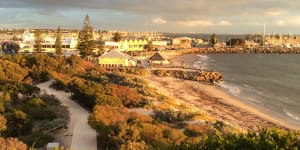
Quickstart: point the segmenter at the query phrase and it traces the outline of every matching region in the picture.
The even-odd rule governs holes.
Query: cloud
[[[267,15],[277,15],[276,9],[280,8],[284,10],[296,10],[300,7],[300,3],[296,0],[290,0],[286,1],[278,0],[252,0],[250,4],[248,1],[234,0],[191,0],[127,0],[61,0],[0,0],[0,6],[10,8],[47,8],[66,9],[70,8],[91,9],[105,9],[121,11],[128,11],[136,13],[159,14],[186,14],[218,16],[231,15],[237,16],[244,12],[256,13],[257,11],[272,10],[274,11],[266,12]]]
[[[281,27],[286,25],[286,22],[283,20],[276,20],[275,23],[277,26]]]
[[[300,16],[293,16],[291,17],[287,17],[279,19],[274,21],[274,24],[279,27],[287,26],[292,27],[298,27],[300,24]]]
[[[139,30],[153,29],[165,31],[178,32],[186,31],[187,26],[190,31],[198,32],[202,32],[205,26],[205,32],[215,31],[232,32],[237,32],[260,31],[263,23],[267,23],[269,28],[274,27],[272,30],[280,29],[285,31],[296,30],[296,27],[300,25],[300,19],[294,16],[300,14],[300,3],[296,0],[290,0],[286,1],[280,0],[251,0],[251,2],[244,0],[0,0],[0,23],[6,24],[21,23],[32,26],[38,26],[41,24],[57,26],[58,25],[68,25],[72,27],[82,26],[82,21],[85,15],[88,14],[93,17],[91,20],[97,27],[106,29],[113,28],[121,28],[126,27],[126,29]],[[20,7],[30,11],[21,11]],[[141,22],[145,22],[145,26],[141,26]],[[288,27],[283,30],[282,26]],[[225,26],[229,28],[220,28]],[[167,26],[162,24],[169,24]],[[151,17],[156,16],[156,18]]]
[[[19,28],[24,27],[24,24],[19,23],[17,24],[18,23],[12,24],[8,24],[0,23],[0,28]]]
[[[224,20],[221,21],[217,24],[220,26],[232,26],[232,23],[228,21]]]
[[[288,20],[289,23],[294,26],[299,26],[300,24],[300,16],[292,16],[294,17],[289,17]]]
[[[279,16],[287,13],[287,11],[281,10],[269,10],[271,11],[267,11],[263,12],[263,15],[268,16]]]
[[[168,21],[160,17],[156,17],[158,18],[153,18],[152,21],[152,23],[161,25],[162,24],[166,24],[167,22]]]
[[[178,21],[175,23],[182,25],[192,27],[199,26],[206,27],[210,26],[214,26],[214,23],[208,20],[190,20],[188,21]]]
[[[208,20],[204,20],[204,19],[202,20],[190,20],[180,21],[176,21],[176,23],[184,26],[193,27],[199,26],[204,27],[220,26],[232,26],[232,23],[228,21],[224,20],[220,21],[215,23],[215,22]]]

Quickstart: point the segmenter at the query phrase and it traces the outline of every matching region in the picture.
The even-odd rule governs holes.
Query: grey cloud
[[[295,0],[284,1],[280,0],[254,0],[250,1],[246,0],[0,0],[0,7],[20,7],[47,8],[75,8],[98,9],[109,9],[121,11],[126,11],[138,13],[157,14],[171,14],[198,15],[212,15],[210,16],[219,15],[221,16],[226,15],[237,15],[242,12],[249,11],[254,13],[253,11],[266,9],[273,8],[291,9],[292,8],[297,9],[300,4]]]
[[[35,13],[44,16],[54,17],[69,10],[72,11],[82,9],[82,13],[90,10],[99,12],[105,10],[113,12],[118,12],[124,16],[119,16],[115,14],[109,16],[115,16],[114,20],[117,21],[112,22],[113,19],[107,18],[103,16],[99,16],[99,18],[106,18],[105,23],[111,26],[116,26],[122,22],[123,27],[126,23],[129,29],[132,22],[126,22],[126,19],[130,18],[129,15],[136,14],[139,20],[145,20],[146,24],[150,27],[154,18],[163,18],[154,23],[154,27],[158,26],[162,29],[170,30],[173,29],[180,29],[179,22],[183,31],[186,29],[183,22],[189,23],[191,31],[193,29],[197,30],[199,28],[198,24],[208,24],[212,22],[211,24],[217,24],[223,21],[223,25],[232,23],[232,26],[227,26],[228,28],[243,27],[247,25],[251,26],[251,22],[271,22],[275,20],[285,20],[281,18],[287,17],[290,15],[300,15],[298,8],[300,8],[300,3],[296,0],[246,0],[0,0],[0,8],[34,8]],[[214,26],[209,26],[211,30],[216,29]],[[120,22],[120,18],[127,18],[121,21]],[[247,28],[242,30],[251,30]],[[60,18],[63,18],[63,14],[62,15]]]

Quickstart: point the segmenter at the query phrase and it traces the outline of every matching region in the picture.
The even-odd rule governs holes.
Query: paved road
[[[47,81],[49,82],[42,83],[36,86],[38,86],[43,91],[50,95],[55,95],[61,102],[65,104],[69,107],[70,115],[70,122],[68,126],[69,130],[74,132],[73,133],[71,147],[72,150],[96,150],[97,148],[97,135],[96,131],[89,126],[88,121],[89,112],[84,109],[79,105],[75,102],[73,101],[69,98],[70,94],[63,91],[57,91],[48,87],[50,85],[52,81]]]

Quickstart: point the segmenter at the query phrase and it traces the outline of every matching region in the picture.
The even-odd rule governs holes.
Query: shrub
[[[6,139],[2,137],[0,137],[0,149],[3,150],[27,150],[27,145],[15,138],[6,138]]]
[[[185,137],[181,131],[176,129],[171,128],[165,125],[160,124],[154,125],[156,124],[143,123],[143,127],[141,133],[142,138],[147,144],[152,146],[152,148],[157,149],[169,149],[173,147],[175,145],[180,145],[180,144],[185,138]]]
[[[192,124],[194,125],[190,125],[185,128],[184,133],[186,136],[193,137],[208,135],[209,135],[209,136],[214,134],[215,132],[216,131],[212,128],[206,125],[196,124]]]
[[[0,113],[1,113],[5,112],[5,108],[4,101],[0,100]]]
[[[181,112],[168,111],[168,112],[158,110],[154,110],[154,113],[153,118],[157,120],[163,121],[171,123],[172,121],[172,123],[176,122],[180,122],[192,117],[191,115],[188,115]]]
[[[7,122],[6,118],[2,115],[0,113],[0,134],[1,136],[1,132],[5,131],[7,128],[7,124],[6,126]]]
[[[36,133],[34,134],[20,137],[20,139],[26,143],[28,145],[36,147],[34,148],[39,148],[44,146],[46,144],[50,142],[53,142],[54,140],[55,139],[51,136],[46,134]]]
[[[141,97],[139,93],[138,93],[136,89],[131,88],[124,86],[116,85],[114,84],[110,84],[109,87],[111,90],[112,95],[113,95],[119,98],[124,106],[129,107],[136,107],[140,105],[141,101]]]
[[[45,107],[46,105],[46,103],[40,98],[34,98],[30,100],[29,100],[28,104],[31,106],[36,107]]]

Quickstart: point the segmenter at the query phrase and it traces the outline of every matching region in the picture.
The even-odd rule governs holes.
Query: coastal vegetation
[[[0,137],[0,149],[5,150],[9,150],[13,149],[20,150],[27,150],[27,145],[15,138],[6,138]]]
[[[261,129],[257,132],[249,131],[245,133],[219,120],[215,120],[205,119],[206,115],[192,112],[182,111],[182,106],[175,103],[173,98],[162,94],[157,90],[148,84],[139,76],[149,73],[143,70],[126,69],[110,71],[90,62],[84,60],[76,56],[67,57],[57,56],[49,56],[43,54],[29,55],[4,56],[0,60],[0,76],[1,84],[0,89],[1,93],[0,106],[0,131],[1,135],[0,142],[12,141],[22,146],[22,143],[26,143],[29,147],[33,145],[37,147],[41,146],[53,139],[47,133],[59,126],[66,126],[68,118],[68,112],[65,107],[61,105],[55,97],[41,94],[38,88],[33,84],[51,79],[56,80],[51,87],[71,92],[71,98],[87,109],[92,111],[88,120],[90,125],[98,132],[100,137],[99,144],[102,149],[222,149],[296,149],[300,147],[299,133],[293,131],[282,129]],[[186,75],[182,72],[178,71],[158,71],[154,74],[165,76],[168,74],[173,77],[195,80],[195,75]],[[151,111],[150,115],[146,115],[133,111],[131,111],[137,108]],[[202,122],[190,123],[195,117],[202,117]],[[9,137],[19,138],[17,139],[10,139]],[[200,71],[194,73],[199,75]],[[211,82],[207,80],[204,82]],[[13,145],[5,144],[9,146]]]
[[[45,64],[41,64],[46,56],[41,55],[41,57],[27,56],[18,55],[13,57],[7,55],[0,59],[0,113],[0,130],[1,140],[4,144],[0,146],[7,146],[7,150],[13,148],[20,149],[26,149],[26,144],[29,147],[41,147],[55,139],[47,133],[58,128],[64,127],[68,124],[69,116],[67,109],[54,97],[40,93],[40,89],[32,84],[46,79],[46,71],[39,67],[48,66]],[[17,138],[23,142],[20,142],[14,139]]]

